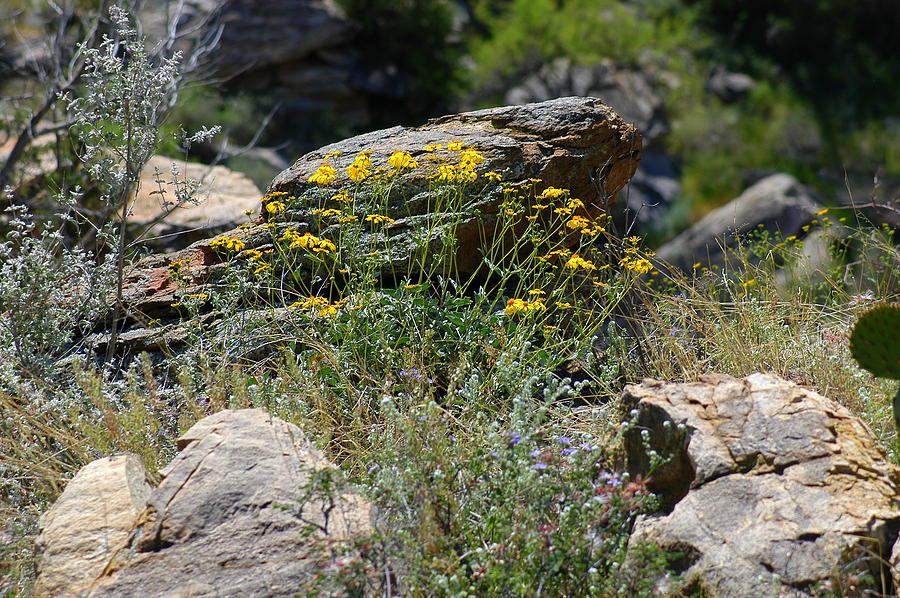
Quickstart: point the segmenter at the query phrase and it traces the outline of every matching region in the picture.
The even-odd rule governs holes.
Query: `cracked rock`
[[[56,561],[45,561],[38,579],[54,582],[43,595],[100,598],[128,598],[138,596],[232,598],[272,597],[303,595],[319,571],[333,564],[336,555],[353,556],[351,540],[372,534],[369,503],[332,477],[330,493],[316,491],[312,481],[337,470],[302,434],[296,426],[273,417],[260,409],[224,410],[199,421],[176,442],[181,452],[161,472],[163,481],[145,497],[136,520],[128,502],[129,526],[117,528],[117,551],[103,553],[104,561],[68,584],[60,582],[56,574],[64,557],[77,564],[95,548],[50,541],[44,552],[56,555]],[[119,495],[102,485],[89,496],[91,502],[80,506],[87,511],[105,512],[102,506]],[[77,537],[86,537],[76,518],[67,533]]]
[[[650,477],[648,488],[660,494],[666,514],[641,518],[636,525],[631,542],[648,541],[670,551],[691,555],[681,563],[688,577],[713,597],[765,596],[810,597],[824,590],[835,576],[871,572],[875,591],[893,593],[888,565],[900,525],[900,512],[896,504],[898,475],[867,427],[845,408],[823,396],[772,375],[755,374],[743,379],[720,375],[707,376],[695,383],[646,382],[626,388],[624,400],[632,411],[625,443],[630,474]],[[651,472],[650,449],[671,459]]]

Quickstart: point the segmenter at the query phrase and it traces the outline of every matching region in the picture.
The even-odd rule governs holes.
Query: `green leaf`
[[[862,314],[857,321],[850,338],[850,351],[860,366],[878,377],[900,379],[900,304],[888,304],[876,307]]]

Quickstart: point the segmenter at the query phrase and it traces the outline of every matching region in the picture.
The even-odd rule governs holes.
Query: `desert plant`
[[[877,377],[900,380],[900,304],[888,304],[875,307],[861,314],[857,320],[850,337],[850,351],[860,366]],[[895,426],[900,432],[900,389],[899,387],[892,404]]]

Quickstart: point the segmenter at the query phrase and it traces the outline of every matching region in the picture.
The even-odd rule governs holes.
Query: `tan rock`
[[[303,590],[320,569],[331,562],[333,550],[354,537],[370,533],[370,507],[366,501],[336,484],[330,497],[311,490],[312,476],[338,472],[304,437],[298,428],[257,409],[222,411],[200,421],[177,441],[182,451],[162,472],[164,479],[153,493],[129,547],[118,554],[113,564],[88,595],[92,598],[129,597],[151,595],[221,598],[243,598],[306,595]]]
[[[132,226],[142,231],[149,226],[145,233],[146,238],[163,237],[162,242],[156,244],[166,249],[176,249],[184,247],[198,239],[233,228],[249,220],[247,211],[258,213],[262,193],[251,180],[242,174],[221,166],[211,166],[183,161],[154,155],[141,170],[139,190],[133,197],[129,221]],[[177,186],[191,179],[202,182],[196,192],[197,203],[185,203],[177,207],[178,199],[175,193]],[[173,165],[178,174],[173,174]]]
[[[682,568],[705,588],[708,595],[726,597],[763,596],[810,597],[826,587],[834,573],[872,573],[877,591],[890,590],[880,582],[891,577],[887,567],[900,525],[897,473],[866,426],[844,407],[816,393],[774,376],[757,373],[742,380],[722,375],[704,377],[693,383],[668,383],[649,381],[625,388],[624,402],[633,408],[625,441],[630,474],[650,476],[648,487],[661,495],[667,514],[644,518],[637,523],[631,542],[647,541],[684,555]],[[671,458],[667,463],[653,471],[648,448]]]
[[[126,544],[136,518],[146,504],[151,488],[146,478],[146,472],[138,457],[131,455],[118,455],[95,461],[83,467],[67,485],[64,491],[54,504],[40,519],[40,533],[37,543],[37,578],[33,594],[35,598],[58,596],[73,593],[94,581],[104,570],[111,556]]]

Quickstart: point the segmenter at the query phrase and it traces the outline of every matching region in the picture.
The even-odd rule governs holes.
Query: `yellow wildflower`
[[[513,315],[517,313],[522,312],[526,310],[527,302],[521,299],[510,298],[507,302],[506,306],[505,311],[508,315]]]
[[[581,199],[573,198],[567,202],[567,207],[574,209],[583,208],[584,204]]]
[[[360,153],[354,160],[352,164],[346,169],[350,179],[355,182],[359,182],[370,176],[372,163],[368,153]]]
[[[279,201],[271,201],[265,205],[266,211],[271,214],[276,214],[281,212],[285,210],[286,206],[283,202]]]
[[[502,175],[493,171],[491,171],[484,174],[484,176],[490,180],[493,180],[498,182],[502,180]]]
[[[290,241],[290,248],[302,248],[316,253],[323,252],[331,252],[336,250],[334,243],[328,239],[323,238],[321,239],[308,232],[301,236],[295,229],[290,229],[283,234],[280,240],[285,240]]]
[[[327,217],[341,215],[342,211],[338,209],[332,208],[322,211],[320,215],[322,217]]]
[[[477,151],[473,149],[467,149],[460,154],[460,164],[464,169],[471,170],[473,169],[485,161],[485,158]]]
[[[343,151],[334,151],[325,155],[323,159],[326,160],[331,159],[329,158],[336,157],[342,155]]]
[[[459,151],[463,149],[462,141],[458,140],[454,140],[447,144],[447,149],[451,151]]]
[[[581,258],[579,254],[573,254],[567,261],[565,264],[565,268],[576,269],[580,269],[578,268],[593,270],[597,269],[595,265],[591,261]]]
[[[371,214],[366,216],[365,220],[374,224],[391,224],[395,222],[395,220],[387,216],[379,214]]]
[[[344,223],[353,221],[359,218],[358,217],[357,215],[346,215],[341,217],[337,219],[339,223]]]
[[[323,186],[328,185],[334,182],[336,178],[336,170],[328,163],[323,163],[314,174],[309,176],[308,181]]]
[[[457,180],[457,170],[454,166],[448,165],[443,165],[438,168],[436,173],[431,178],[436,178],[441,181],[453,182]]]
[[[620,266],[623,266],[629,270],[639,274],[646,274],[652,270],[652,264],[646,259],[641,258],[637,259],[626,257],[620,260]]]
[[[574,211],[570,208],[565,207],[562,207],[554,209],[554,213],[560,214],[563,215],[571,215]]]
[[[541,289],[533,289],[528,291],[529,295],[534,295],[532,296],[540,295],[544,295],[545,291]]]
[[[210,247],[217,250],[229,250],[235,252],[243,251],[245,247],[245,243],[241,240],[235,237],[231,237],[225,236],[210,242]]]
[[[352,199],[346,191],[342,190],[331,197],[331,201],[336,201],[342,203],[348,203],[352,201]]]
[[[442,149],[444,147],[440,144],[429,144],[424,147],[425,151],[430,152],[434,152],[434,151]]]
[[[824,215],[829,212],[829,208],[825,208],[816,212],[816,215],[820,215],[818,216]]]
[[[272,269],[272,264],[268,262],[262,261],[257,262],[257,266],[254,270],[254,274],[258,274],[267,270]]]
[[[298,301],[288,306],[288,308],[293,309],[297,308],[302,309],[308,309],[319,306],[328,304],[330,302],[327,298],[319,296],[311,296],[302,301]]]
[[[324,307],[317,312],[317,315],[321,317],[327,317],[332,316],[337,314],[340,306],[335,304],[331,304]]]
[[[550,206],[547,204],[541,204],[537,203],[539,204],[534,204],[531,206],[533,210],[534,209],[538,210],[547,208]]]
[[[398,170],[408,168],[412,169],[418,167],[418,162],[406,151],[396,151],[391,155],[387,161],[389,165]]]
[[[570,309],[573,307],[571,303],[565,302],[555,302],[555,306],[560,309]]]
[[[555,199],[560,197],[569,191],[567,189],[563,189],[557,188],[550,186],[545,189],[541,194],[536,197],[539,199]]]
[[[571,218],[565,225],[569,228],[582,230],[590,228],[590,221],[586,218],[576,215]]]

